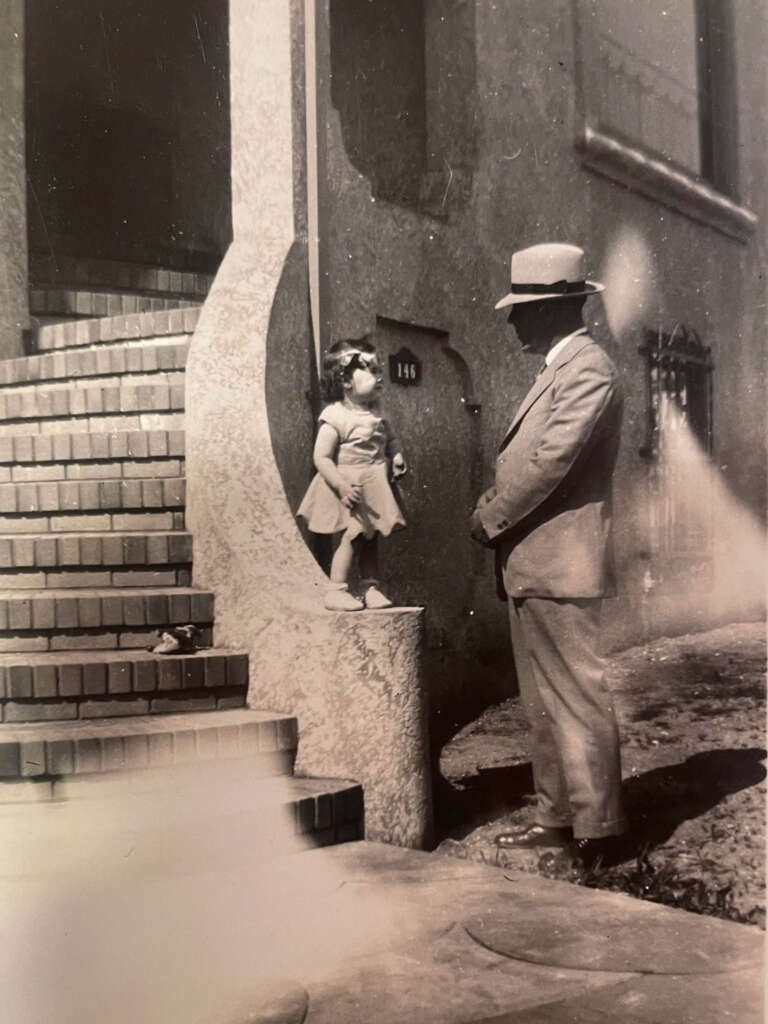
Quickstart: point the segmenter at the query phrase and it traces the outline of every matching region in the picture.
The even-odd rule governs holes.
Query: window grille
[[[711,541],[706,493],[710,476],[703,468],[713,444],[712,401],[712,380],[713,366],[710,349],[704,345],[695,330],[678,323],[670,332],[647,330],[640,351],[646,358],[647,400],[647,437],[639,453],[649,461],[651,551],[657,557],[654,575],[658,578],[668,574],[676,562],[701,559],[703,568],[710,559]]]

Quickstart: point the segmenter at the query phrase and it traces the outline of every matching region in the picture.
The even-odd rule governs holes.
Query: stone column
[[[27,235],[24,106],[24,0],[5,0],[0,6],[0,141],[0,279],[0,358],[10,358],[22,354],[22,331],[29,326],[27,276]]]
[[[192,343],[186,377],[188,514],[194,537],[194,582],[216,592],[216,642],[250,652],[250,706],[295,713],[299,723],[298,774],[358,779],[365,788],[367,837],[415,847],[430,842],[431,806],[425,699],[420,677],[422,609],[401,609],[376,613],[333,614],[322,611],[321,599],[326,580],[301,537],[289,505],[273,451],[281,440],[270,432],[292,428],[289,416],[269,417],[269,382],[295,378],[297,392],[303,387],[300,368],[311,360],[306,229],[303,4],[298,0],[230,0],[230,20],[233,240],[205,305]]]

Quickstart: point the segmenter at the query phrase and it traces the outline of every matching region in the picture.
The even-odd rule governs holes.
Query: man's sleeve
[[[595,427],[615,392],[617,385],[613,369],[588,364],[580,366],[578,374],[571,373],[555,379],[552,408],[538,444],[525,461],[521,462],[518,473],[489,503],[475,511],[491,541],[495,540],[514,527],[547,499],[564,479],[589,440]]]

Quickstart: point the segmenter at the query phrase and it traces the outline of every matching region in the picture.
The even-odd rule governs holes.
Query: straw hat
[[[604,284],[584,279],[584,253],[582,249],[571,244],[549,243],[532,246],[514,253],[511,258],[511,291],[496,304],[495,308],[500,309],[511,305],[544,300],[595,294],[604,290]]]

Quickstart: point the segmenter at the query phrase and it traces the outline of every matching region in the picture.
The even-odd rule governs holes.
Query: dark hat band
[[[586,281],[570,282],[565,280],[561,280],[550,284],[512,284],[510,289],[512,294],[550,294],[554,292],[563,295],[571,293],[584,291],[586,287]]]

